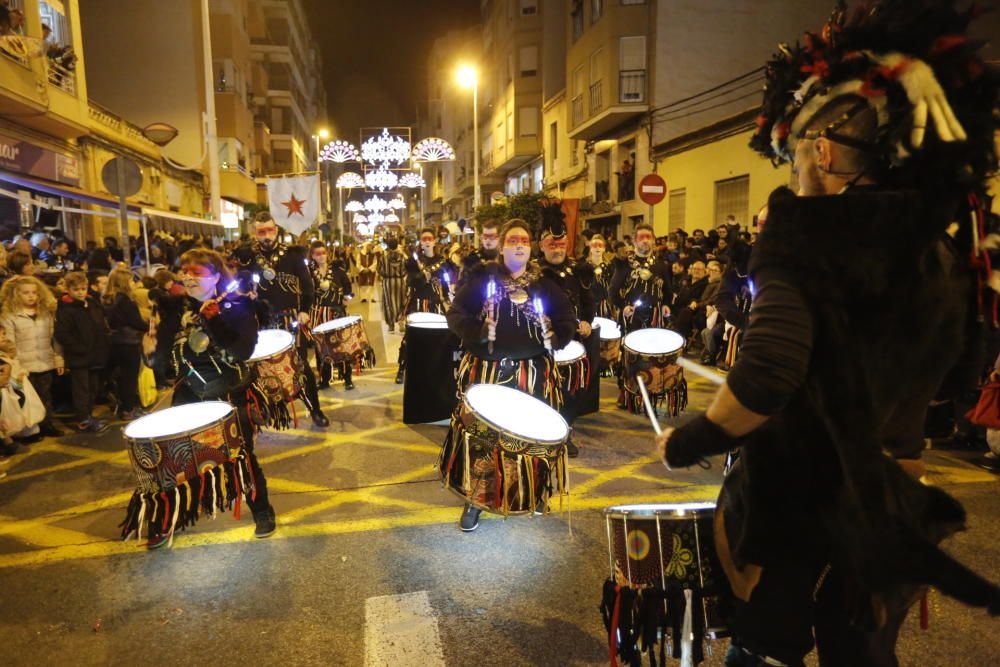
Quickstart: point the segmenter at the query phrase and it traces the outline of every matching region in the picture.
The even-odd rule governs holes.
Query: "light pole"
[[[481,195],[479,177],[480,154],[478,116],[478,72],[473,66],[465,65],[460,67],[457,74],[459,83],[464,87],[471,87],[473,92],[473,104],[474,162],[473,167],[474,195],[473,214],[481,201]]]

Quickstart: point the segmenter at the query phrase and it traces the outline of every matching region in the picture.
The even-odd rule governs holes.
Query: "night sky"
[[[336,129],[337,137],[357,142],[359,128],[363,126],[403,125],[415,123],[417,105],[425,98],[427,61],[433,41],[450,30],[463,28],[480,23],[479,0],[303,0],[313,36],[320,48],[323,59],[323,74],[327,95],[330,119]]]

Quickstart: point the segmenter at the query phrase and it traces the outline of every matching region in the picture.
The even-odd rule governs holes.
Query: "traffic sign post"
[[[648,205],[649,209],[648,218],[648,222],[652,227],[653,223],[653,210],[654,205],[660,203],[666,197],[666,184],[664,179],[656,173],[649,173],[640,180],[638,189],[640,200]]]
[[[103,184],[111,194],[118,196],[119,200],[119,209],[122,239],[122,250],[126,265],[131,266],[131,253],[127,213],[127,197],[138,193],[141,189],[143,181],[142,171],[135,162],[127,158],[119,156],[108,161],[102,169],[101,175]]]

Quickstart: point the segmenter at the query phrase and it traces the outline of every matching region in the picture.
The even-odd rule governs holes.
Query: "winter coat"
[[[4,317],[1,323],[7,339],[15,344],[17,360],[26,371],[32,373],[41,373],[64,367],[64,362],[60,346],[54,340],[55,319],[52,315],[40,314],[32,316],[22,312]]]
[[[148,321],[144,320],[135,301],[123,294],[117,294],[112,304],[106,308],[107,323],[110,329],[110,340],[112,344],[137,344],[141,342],[142,335],[150,329]]]
[[[62,346],[66,367],[72,369],[102,368],[107,363],[109,352],[110,336],[103,309],[95,298],[89,296],[86,301],[78,301],[66,294],[58,301],[55,326],[55,339]]]

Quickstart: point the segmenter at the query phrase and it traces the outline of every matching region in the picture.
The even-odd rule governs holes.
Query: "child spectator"
[[[105,270],[92,269],[87,271],[86,275],[88,284],[89,295],[100,301],[106,289],[108,281],[108,275],[111,269]]]
[[[55,338],[62,347],[66,366],[70,370],[73,402],[79,421],[76,425],[78,431],[102,432],[108,428],[108,423],[94,418],[92,413],[99,387],[101,372],[108,359],[110,340],[103,310],[97,299],[88,294],[88,276],[80,272],[73,272],[66,275],[67,294],[58,301],[56,316]]]
[[[154,316],[157,322],[156,331],[157,345],[169,350],[179,329],[184,306],[185,291],[182,285],[176,281],[176,276],[168,270],[162,269],[156,272],[154,276],[156,286],[150,290],[149,297],[154,309]],[[156,377],[158,388],[166,388],[170,380],[174,379],[172,365],[165,362],[157,363],[153,370]]]
[[[54,412],[52,402],[52,385],[55,374],[61,375],[66,371],[60,348],[54,341],[54,330],[56,302],[48,288],[39,280],[30,276],[21,276],[8,281],[0,291],[0,323],[7,339],[14,344],[17,359],[45,407],[45,417],[39,426],[41,436],[59,436],[64,433],[54,424]]]
[[[133,293],[133,279],[130,270],[123,268],[116,268],[109,274],[107,286],[102,299],[110,332],[110,345],[109,374],[113,374],[115,369],[119,370],[118,386],[118,417],[124,420],[130,421],[144,414],[139,406],[138,395],[138,378],[141,361],[141,338],[149,329],[149,321],[142,318]]]

